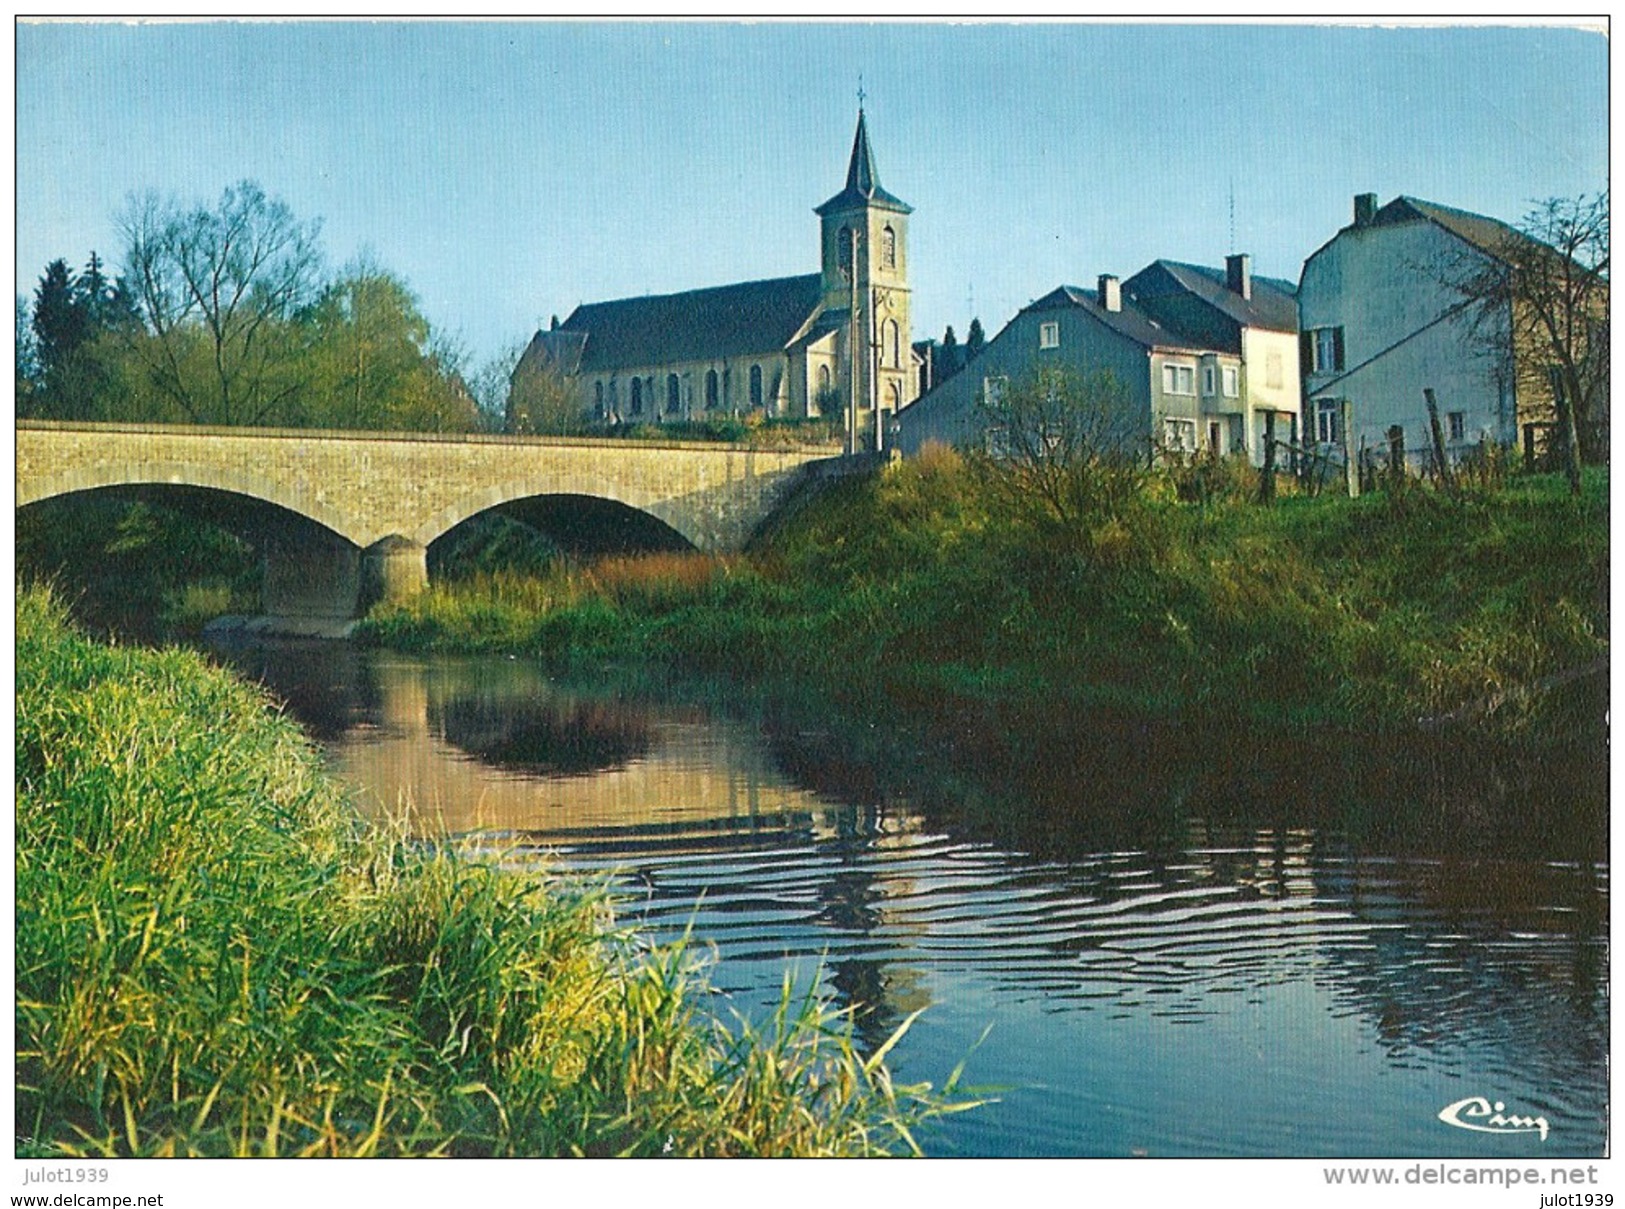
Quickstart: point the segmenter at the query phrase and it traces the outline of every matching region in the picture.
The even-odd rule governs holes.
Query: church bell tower
[[[821,220],[823,305],[827,316],[843,315],[840,363],[843,400],[849,416],[849,449],[875,449],[885,445],[884,428],[891,415],[913,399],[917,377],[913,369],[907,227],[912,208],[880,186],[861,102],[845,188],[815,209]]]

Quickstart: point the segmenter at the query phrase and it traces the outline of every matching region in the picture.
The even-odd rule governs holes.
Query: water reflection
[[[1081,725],[972,715],[880,728],[781,702],[733,712],[689,688],[682,697],[557,680],[523,661],[420,659],[325,650],[328,660],[261,652],[252,661],[328,744],[334,763],[380,812],[406,803],[424,832],[485,830],[571,868],[620,877],[630,915],[658,938],[692,933],[717,953],[712,983],[743,1012],[774,1001],[787,968],[852,1009],[859,1043],[874,1050],[917,1008],[932,1008],[892,1055],[904,1077],[940,1079],[994,1026],[968,1073],[1011,1088],[997,1108],[951,1118],[932,1144],[946,1154],[1597,1154],[1606,1145],[1606,792],[1585,768],[1482,758],[1478,789],[1449,745],[1387,741],[1381,762],[1341,741],[1283,752],[1223,748],[1217,737],[1104,717]],[[1443,1105],[1477,1093],[1498,1096],[1554,1123],[1549,1142],[1467,1135],[1436,1120]]]

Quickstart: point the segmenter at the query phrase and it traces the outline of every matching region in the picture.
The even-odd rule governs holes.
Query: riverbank
[[[268,709],[265,696],[188,652],[108,648],[76,634],[46,592],[23,591],[17,605],[16,847],[17,1149],[20,1155],[261,1155],[866,1154],[910,1148],[909,1125],[942,1104],[927,1088],[896,1086],[815,1003],[793,1003],[739,1037],[701,1011],[705,985],[681,950],[647,951],[614,930],[601,894],[503,867],[489,851],[435,851],[362,825],[295,726]]]
[[[1054,710],[1111,708],[1160,717],[1203,715],[1241,723],[1309,723],[1380,729],[1463,719],[1516,731],[1538,718],[1543,685],[1605,666],[1607,651],[1607,471],[1590,471],[1577,501],[1557,476],[1516,478],[1448,495],[1414,482],[1352,501],[1334,495],[1283,498],[1267,509],[1250,500],[1245,476],[1205,483],[1192,503],[1191,476],[1160,475],[1062,525],[1036,501],[1013,499],[974,464],[942,451],[894,465],[872,478],[831,486],[746,557],[728,560],[667,555],[556,567],[544,575],[485,574],[440,585],[407,605],[376,611],[357,628],[364,640],[402,648],[508,652],[558,660],[649,660],[752,677],[784,677],[910,709],[950,699],[1042,702]]]

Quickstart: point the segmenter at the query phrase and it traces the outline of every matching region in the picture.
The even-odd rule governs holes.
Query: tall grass
[[[682,948],[646,952],[613,928],[603,895],[503,867],[490,853],[425,851],[392,833],[363,829],[292,724],[268,711],[260,694],[189,653],[124,650],[98,645],[71,631],[47,593],[24,591],[17,605],[17,1148],[26,1155],[869,1154],[912,1149],[912,1123],[950,1107],[943,1094],[893,1084],[881,1063],[854,1050],[848,1025],[815,1000],[791,1000],[768,1022],[733,1031],[701,1012],[703,975]]]
[[[989,468],[939,448],[874,476],[835,485],[775,533],[770,545],[734,562],[668,555],[574,568],[522,582],[499,579],[443,590],[369,619],[364,631],[383,643],[520,651],[556,657],[656,659],[705,668],[790,675],[848,693],[859,686],[926,703],[943,693],[1000,694],[1071,705],[1107,704],[1165,713],[1198,710],[1242,718],[1387,725],[1475,710],[1521,726],[1532,686],[1607,656],[1607,475],[1594,472],[1577,502],[1556,478],[1519,478],[1449,495],[1412,483],[1359,499],[1281,494],[1274,507],[1259,507],[1224,465],[1195,487],[1188,465],[1151,474],[1135,493],[1066,523],[989,481]]]

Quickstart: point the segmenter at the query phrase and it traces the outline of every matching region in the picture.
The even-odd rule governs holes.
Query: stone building
[[[529,375],[550,374],[564,382],[573,411],[598,424],[658,423],[759,414],[793,419],[837,415],[856,418],[856,447],[872,448],[892,416],[915,397],[918,378],[912,346],[908,221],[913,209],[880,185],[863,111],[860,107],[845,187],[814,210],[820,218],[821,267],[817,273],[649,296],[582,304],[561,324],[536,334],[514,371],[515,384]],[[510,395],[510,427],[524,428]]]

